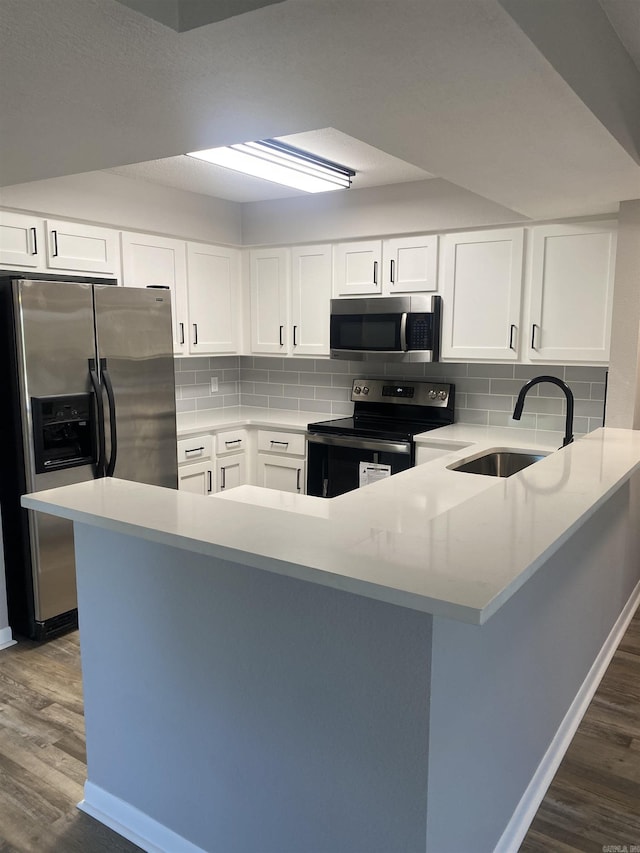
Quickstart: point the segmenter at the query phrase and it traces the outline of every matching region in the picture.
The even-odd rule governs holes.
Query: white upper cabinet
[[[64,222],[59,220],[46,220],[46,231],[47,267],[52,270],[67,270],[83,273],[96,273],[108,276],[118,276],[119,270],[118,231],[95,226]]]
[[[372,241],[358,241],[346,243],[339,243],[334,246],[334,278],[335,292],[337,296],[343,296],[373,294],[378,294],[382,292],[381,276],[382,258],[382,241],[377,239]]]
[[[442,358],[456,359],[511,360],[517,359],[523,270],[524,229],[518,228],[445,235],[442,241],[441,293],[443,298]]]
[[[9,269],[18,268],[34,269],[44,268],[44,258],[45,254],[43,221],[35,217],[0,210],[0,264]]]
[[[294,247],[291,251],[291,288],[292,320],[291,353],[295,355],[304,355],[325,356],[329,354],[329,332],[330,302],[332,291],[332,247],[326,244],[303,247]]]
[[[611,223],[536,226],[532,228],[529,325],[526,345],[528,359],[546,361],[606,363],[609,359],[616,239],[615,225]]]
[[[187,304],[186,247],[184,242],[150,235],[122,232],[122,272],[124,285],[138,287],[161,286],[168,287],[171,293],[174,348],[175,354],[185,354],[187,350],[186,340],[187,328]]]
[[[438,235],[395,238],[383,241],[383,274],[382,279],[383,293],[389,294],[433,291],[437,290],[438,252]]]
[[[359,241],[335,244],[334,249],[334,279],[336,296],[367,295],[389,295],[433,291],[437,290],[438,258],[438,235],[390,238],[383,240]]]
[[[188,349],[191,354],[237,353],[239,346],[240,305],[239,294],[239,252],[235,249],[192,243],[187,243],[188,317]]]
[[[289,272],[290,258],[288,249],[276,248],[274,249],[254,249],[250,253],[251,325],[251,351],[257,353],[271,353],[286,354],[290,343],[289,332]]]
[[[22,269],[40,272],[82,274],[118,278],[120,274],[120,256],[118,244],[118,232],[108,228],[56,220],[44,220],[37,217],[0,210],[0,265],[10,269]]]

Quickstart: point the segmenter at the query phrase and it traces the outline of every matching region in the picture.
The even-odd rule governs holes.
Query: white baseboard
[[[191,843],[144,813],[89,781],[84,785],[84,799],[78,804],[78,808],[149,853],[207,853],[204,850]]]
[[[4,649],[13,645],[17,643],[13,638],[11,627],[7,627],[0,629],[0,650]]]
[[[640,581],[636,586],[601,649],[563,720],[495,848],[493,853],[512,853],[519,848],[558,768],[610,662],[640,602]]]

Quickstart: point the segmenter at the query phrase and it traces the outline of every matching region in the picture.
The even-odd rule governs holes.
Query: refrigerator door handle
[[[104,411],[102,391],[97,371],[96,363],[95,359],[91,358],[88,361],[89,374],[94,393],[97,415],[97,430],[98,456],[95,468],[95,478],[104,478],[105,454]]]
[[[109,406],[110,432],[111,446],[110,458],[106,466],[105,476],[109,477],[113,476],[115,468],[117,456],[117,434],[115,397],[112,382],[108,371],[106,358],[101,358],[100,363],[101,373],[108,400]]]

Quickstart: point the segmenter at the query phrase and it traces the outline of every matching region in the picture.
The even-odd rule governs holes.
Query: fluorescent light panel
[[[186,155],[249,175],[311,193],[323,192],[349,188],[351,182],[351,177],[356,174],[353,170],[274,140],[270,139],[193,152]]]

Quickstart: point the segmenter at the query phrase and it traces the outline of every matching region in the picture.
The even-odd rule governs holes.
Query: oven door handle
[[[332,446],[371,450],[381,452],[389,452],[410,455],[412,448],[412,443],[408,441],[400,441],[382,440],[334,435],[306,433],[307,442]]]

